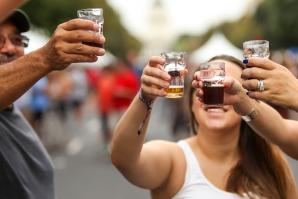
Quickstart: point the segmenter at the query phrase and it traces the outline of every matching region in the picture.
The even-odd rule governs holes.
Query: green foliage
[[[233,22],[227,22],[213,28],[204,34],[199,36],[185,36],[180,37],[175,46],[181,47],[185,50],[192,50],[203,44],[204,42],[208,40],[210,35],[215,31],[222,31],[228,39],[235,45],[241,49],[243,41],[258,39],[265,39],[270,41],[270,50],[293,47],[298,47],[298,0],[264,0],[257,9],[255,14],[253,13],[248,13],[237,21]]]
[[[127,52],[131,49],[138,51],[141,46],[140,42],[127,31],[123,26],[120,21],[119,17],[113,9],[107,4],[105,0],[30,0],[23,8],[29,16],[33,24],[38,27],[46,30],[51,35],[59,24],[69,20],[77,17],[76,11],[83,8],[100,7],[104,9],[104,16],[105,20],[104,29],[104,34],[106,38],[105,48],[111,52],[115,55],[119,57],[125,58]]]
[[[298,0],[265,0],[258,9],[256,13],[256,18],[259,23],[263,26],[264,30],[264,36],[270,40],[270,47],[275,48],[285,48],[294,46],[298,46]]]

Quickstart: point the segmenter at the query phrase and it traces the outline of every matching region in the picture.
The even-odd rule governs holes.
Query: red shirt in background
[[[120,72],[116,73],[115,77],[115,81],[113,95],[114,106],[116,110],[120,110],[127,109],[134,97],[138,91],[139,87],[138,77],[131,68]]]

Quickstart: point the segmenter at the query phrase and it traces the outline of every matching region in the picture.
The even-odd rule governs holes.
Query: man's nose
[[[16,54],[16,46],[8,39],[7,38],[4,44],[4,45],[0,50],[1,53],[12,54]]]

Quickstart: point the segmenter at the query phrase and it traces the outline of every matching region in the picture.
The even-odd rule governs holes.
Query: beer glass
[[[200,65],[199,70],[200,77],[203,83],[203,96],[202,100],[204,104],[204,107],[209,108],[218,108],[223,106],[224,94],[224,89],[225,67],[225,63],[223,62],[209,62],[204,64]]]
[[[244,59],[249,59],[247,58],[254,57],[269,58],[270,53],[269,50],[269,41],[263,40],[250,40],[252,41],[247,41],[243,43],[243,47],[244,53],[243,52]]]
[[[172,52],[164,53],[166,52],[162,53],[161,54],[161,55],[166,61],[163,67],[166,72],[171,76],[170,84],[169,88],[165,89],[167,93],[166,97],[169,98],[179,98],[183,96],[184,92],[184,70],[186,66],[185,61],[185,53],[183,52]]]
[[[103,9],[101,8],[89,8],[87,9],[82,9],[77,11],[77,14],[79,18],[84,19],[90,20],[98,24],[99,25],[99,29],[98,33],[101,34],[103,34],[103,23],[104,25]],[[93,43],[89,42],[84,42],[88,45],[97,47],[104,48],[104,45],[102,44]]]

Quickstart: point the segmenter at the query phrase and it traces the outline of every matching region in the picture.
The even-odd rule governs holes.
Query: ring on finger
[[[264,80],[259,80],[257,86],[257,87],[259,91],[264,91],[265,89]]]

